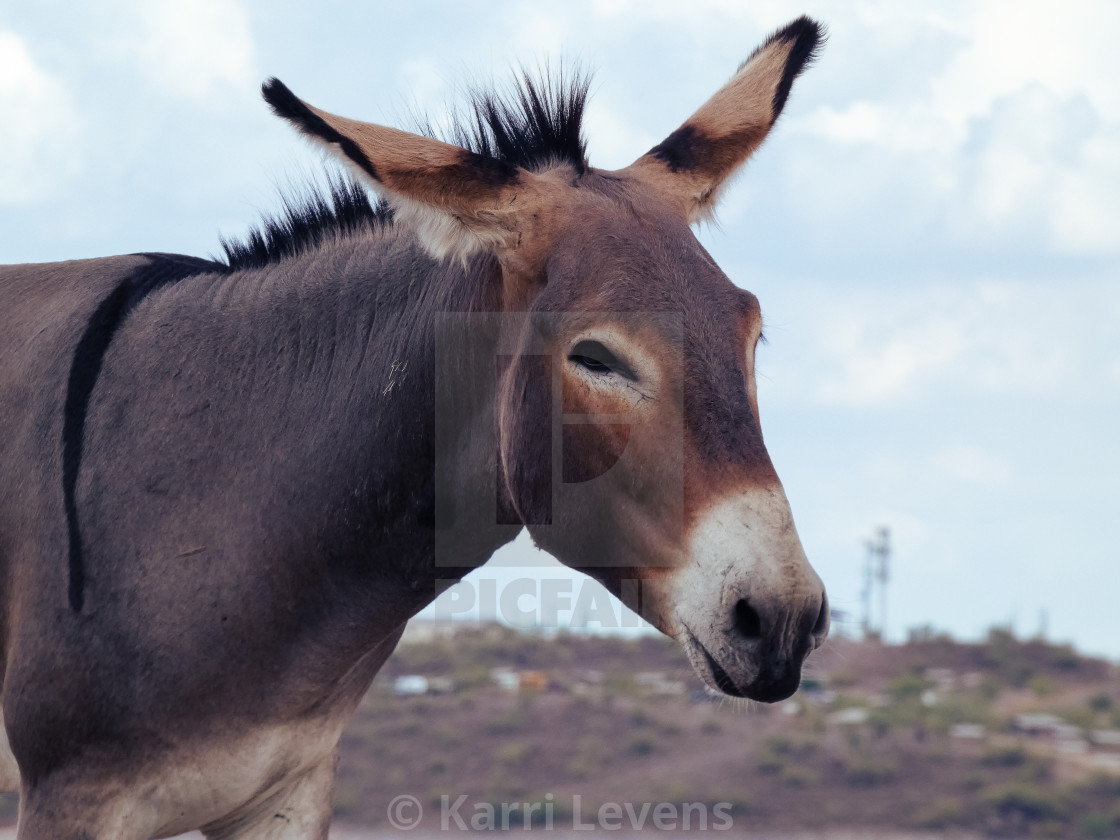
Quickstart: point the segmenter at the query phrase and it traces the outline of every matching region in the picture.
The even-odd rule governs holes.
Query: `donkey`
[[[20,791],[20,840],[167,837],[198,827],[211,838],[325,838],[341,731],[410,617],[526,527],[538,546],[595,578],[684,646],[700,677],[725,694],[775,702],[797,690],[803,660],[828,634],[829,612],[822,582],[808,564],[760,431],[754,365],[762,318],[756,297],[733,285],[694,238],[689,225],[710,214],[720,189],[766,137],[821,39],[821,27],[803,16],[770,36],[719,91],[676,131],[625,169],[602,172],[587,165],[580,124],[588,83],[524,80],[512,98],[481,94],[459,145],[336,116],[303,102],[274,78],[262,87],[271,109],[344,163],[382,197],[378,206],[347,182],[227,248],[226,262],[155,253],[2,269],[0,279],[0,633],[6,749],[0,775]]]

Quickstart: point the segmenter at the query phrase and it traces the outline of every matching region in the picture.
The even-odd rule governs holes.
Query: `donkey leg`
[[[231,822],[224,821],[202,829],[209,840],[326,840],[332,812],[333,790],[338,761],[337,748],[332,754],[293,780],[282,789]]]
[[[148,840],[152,829],[150,822],[139,818],[134,809],[111,801],[100,801],[80,794],[75,801],[63,793],[59,796],[29,794],[26,788],[22,793],[16,834],[17,840]]]
[[[0,711],[0,791],[9,792],[18,792],[20,788],[20,776],[16,759],[12,753],[3,720],[3,715]]]

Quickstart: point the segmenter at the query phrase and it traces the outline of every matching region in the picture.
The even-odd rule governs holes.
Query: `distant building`
[[[393,685],[394,692],[400,696],[413,696],[426,694],[429,690],[429,681],[427,677],[420,675],[403,675],[396,678]]]
[[[491,678],[493,682],[502,688],[507,690],[516,691],[520,689],[520,679],[518,673],[510,668],[501,667],[491,669]]]
[[[547,690],[549,683],[548,677],[544,672],[536,671],[525,671],[518,674],[518,690],[522,692],[539,692]]]
[[[1092,762],[1095,767],[1114,772],[1120,773],[1120,754],[1114,753],[1097,753],[1092,756]]]
[[[986,728],[983,724],[969,723],[958,723],[951,726],[949,733],[951,738],[959,740],[972,741],[982,740],[986,738],[987,732]]]
[[[1047,736],[1056,738],[1074,733],[1079,734],[1080,730],[1054,714],[1046,713],[1023,713],[1013,717],[1012,724],[1014,729],[1025,734],[1038,737]]]
[[[1045,713],[1024,713],[1016,716],[1012,722],[1013,728],[1032,737],[1049,739],[1054,745],[1056,751],[1067,754],[1083,754],[1089,752],[1089,744],[1084,739],[1080,728],[1067,722],[1053,714]]]
[[[869,709],[862,707],[853,707],[836,711],[828,715],[828,722],[834,725],[843,726],[853,726],[865,724],[869,718]]]
[[[1094,746],[1103,750],[1120,752],[1120,730],[1094,730],[1090,735],[1090,740]]]
[[[452,637],[456,631],[456,626],[449,621],[437,621],[429,619],[413,618],[407,624],[401,638],[401,644],[425,643]]]

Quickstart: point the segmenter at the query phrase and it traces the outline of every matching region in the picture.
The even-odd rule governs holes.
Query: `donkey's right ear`
[[[647,184],[676,206],[690,223],[704,218],[712,213],[720,189],[764,141],[784,107],[794,80],[814,58],[824,37],[822,26],[807,17],[800,17],[774,33],[746,59],[732,78],[680,127],[623,172]]]
[[[533,192],[537,176],[523,168],[434,139],[394,129],[344,118],[319,110],[296,97],[283,83],[273,77],[262,85],[262,94],[276,114],[292,123],[304,135],[327,149],[385,198],[397,214],[416,228],[423,244],[435,256],[464,258],[477,251],[503,252],[517,249],[520,229],[517,210],[524,213],[526,201],[515,204],[519,196]]]

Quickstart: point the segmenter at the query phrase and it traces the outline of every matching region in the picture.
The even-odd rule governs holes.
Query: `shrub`
[[[1113,706],[1113,699],[1107,694],[1101,693],[1090,698],[1088,702],[1089,708],[1096,713],[1105,713],[1111,710]]]
[[[494,754],[494,759],[496,763],[512,768],[519,766],[532,751],[532,745],[529,741],[512,740],[499,745]]]
[[[1019,745],[995,746],[985,751],[980,759],[981,763],[988,766],[1003,767],[1017,767],[1023,765],[1027,760],[1029,754],[1026,749]]]
[[[640,736],[630,740],[627,748],[629,753],[633,755],[643,756],[652,754],[656,748],[654,741],[650,737]]]
[[[980,800],[981,806],[994,816],[1006,822],[1017,823],[1045,822],[1051,820],[1060,820],[1067,816],[1069,809],[1068,803],[1060,794],[1022,783],[1014,783],[990,788],[981,795]]]
[[[852,687],[860,683],[859,676],[852,672],[838,672],[831,675],[828,681],[830,686],[835,689]]]
[[[781,774],[782,780],[790,787],[802,788],[819,782],[819,774],[808,768],[796,766],[786,766]]]
[[[757,771],[761,774],[768,775],[777,775],[781,773],[785,767],[785,762],[776,756],[768,755],[761,758],[756,767]]]
[[[775,755],[786,755],[791,753],[793,748],[793,741],[789,737],[779,734],[771,734],[765,739],[764,745],[769,751]]]
[[[1082,669],[1083,661],[1072,647],[1068,645],[1056,645],[1048,646],[1049,659],[1051,666],[1060,670],[1071,671],[1076,671]]]
[[[844,772],[845,778],[848,784],[859,787],[873,787],[892,783],[897,777],[897,771],[894,766],[862,758],[854,758],[846,760]]]
[[[1081,825],[1081,831],[1088,838],[1115,838],[1120,836],[1120,814],[1114,813],[1090,814],[1083,819]]]
[[[1060,686],[1057,680],[1052,676],[1045,674],[1036,674],[1028,680],[1027,687],[1035,694],[1041,697],[1052,695],[1057,692]]]
[[[978,689],[979,693],[985,700],[992,701],[996,699],[1002,690],[1002,687],[999,681],[986,675],[982,680]]]
[[[974,723],[983,725],[990,730],[994,728],[997,722],[990,704],[973,698],[957,696],[951,696],[944,699],[926,712],[926,720],[931,729],[941,734],[946,734],[951,726],[958,723]]]
[[[1053,778],[1053,770],[1055,763],[1055,759],[1049,756],[1043,756],[1031,754],[1016,773],[1017,781],[1034,782],[1041,782],[1048,781]]]
[[[1057,715],[1067,722],[1083,729],[1091,729],[1095,726],[1096,713],[1086,706],[1068,706],[1055,711]]]
[[[902,701],[920,698],[925,691],[933,687],[933,683],[921,673],[905,673],[894,678],[889,682],[887,690],[890,696],[897,701]]]
[[[1106,772],[1098,771],[1092,774],[1078,786],[1078,790],[1087,794],[1120,799],[1120,777]]]
[[[926,808],[920,810],[915,814],[914,823],[916,827],[928,830],[941,830],[967,824],[969,820],[969,814],[967,809],[960,801],[953,799],[941,799]]]
[[[452,678],[457,690],[462,691],[486,687],[491,684],[492,679],[489,667],[483,665],[469,664],[452,671]]]
[[[585,735],[580,740],[575,754],[568,764],[568,770],[576,779],[590,779],[595,778],[601,774],[604,767],[609,764],[611,756],[610,751],[603,739],[592,735]]]
[[[960,784],[962,790],[969,792],[977,791],[983,788],[986,784],[986,778],[980,773],[970,773],[963,777]]]

